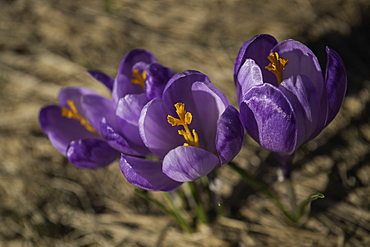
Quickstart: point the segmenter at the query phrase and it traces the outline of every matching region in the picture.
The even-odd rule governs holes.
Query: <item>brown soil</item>
[[[222,1],[190,0],[185,2],[166,0],[157,1],[117,0],[0,0],[0,246],[370,246],[370,71],[370,2],[366,0],[346,0]],[[295,170],[292,177],[299,201],[319,190],[327,197],[313,202],[311,216],[302,228],[290,226],[276,206],[261,194],[246,186],[229,167],[225,166],[218,171],[223,184],[220,194],[225,212],[208,227],[199,226],[195,234],[185,234],[169,218],[134,194],[133,187],[125,180],[116,162],[107,168],[93,171],[78,169],[57,152],[39,129],[37,117],[39,109],[44,105],[55,102],[60,87],[75,85],[88,87],[107,95],[104,88],[86,74],[86,69],[99,69],[113,76],[123,55],[133,48],[149,49],[160,62],[178,72],[188,69],[195,69],[207,74],[211,79],[228,97],[231,104],[236,105],[235,91],[233,83],[233,63],[241,45],[253,36],[260,33],[270,33],[280,41],[290,38],[306,43],[318,56],[324,69],[325,63],[325,45],[332,47],[342,56],[348,70],[348,92],[340,113],[321,135],[302,147],[294,158]],[[251,138],[246,138],[244,147],[235,161],[251,173],[268,183],[284,197],[282,185],[276,181],[276,164],[270,153],[262,149]],[[159,192],[152,195],[160,197]]]

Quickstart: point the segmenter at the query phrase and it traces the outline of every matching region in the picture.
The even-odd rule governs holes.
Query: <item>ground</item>
[[[366,0],[346,0],[222,1],[190,0],[185,2],[166,0],[157,1],[117,0],[0,0],[0,246],[370,246],[370,80],[370,2]],[[38,111],[44,105],[54,103],[59,90],[66,86],[86,86],[108,96],[104,87],[88,76],[86,70],[99,69],[114,77],[120,60],[132,48],[143,48],[151,51],[161,63],[178,72],[188,69],[195,69],[207,74],[213,83],[225,93],[232,105],[237,105],[233,80],[233,65],[240,46],[253,36],[261,33],[270,33],[280,41],[292,38],[307,44],[317,55],[324,70],[326,61],[325,46],[330,46],[342,56],[348,72],[348,91],[342,108],[335,120],[316,138],[303,146],[295,153],[292,179],[299,200],[306,198],[310,193],[322,192],[326,197],[312,203],[310,219],[301,227],[290,226],[275,205],[260,193],[245,185],[227,165],[217,171],[223,183],[219,193],[224,212],[207,227],[199,225],[195,234],[184,233],[168,217],[136,195],[121,173],[117,161],[106,168],[94,171],[78,169],[55,150],[38,126]],[[272,186],[283,198],[285,192],[276,177],[277,166],[272,155],[247,136],[242,151],[234,160],[250,173]],[[159,198],[160,193],[152,193]]]

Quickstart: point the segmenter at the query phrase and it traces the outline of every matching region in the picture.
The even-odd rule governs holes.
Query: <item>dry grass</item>
[[[370,246],[370,127],[369,123],[370,75],[368,68],[370,63],[369,0],[348,0],[220,1],[190,0],[181,4],[177,1],[59,0],[1,0],[0,8],[0,246]],[[179,72],[188,69],[196,69],[209,75],[213,83],[226,93],[231,104],[236,105],[235,91],[232,80],[233,63],[241,44],[258,33],[270,33],[280,40],[292,38],[305,42],[318,54],[321,64],[325,64],[324,45],[329,45],[341,54],[348,69],[349,88],[342,110],[330,126],[317,138],[301,148],[295,156],[296,169],[292,177],[300,200],[317,191],[323,192],[327,198],[313,203],[312,216],[301,229],[289,226],[275,206],[263,196],[248,187],[226,166],[219,171],[223,186],[220,194],[226,212],[209,227],[200,227],[194,235],[185,234],[168,218],[133,193],[133,188],[123,177],[116,162],[107,168],[95,171],[77,169],[55,150],[38,127],[37,117],[40,106],[56,102],[56,96],[61,87],[75,85],[90,87],[106,95],[105,88],[86,75],[86,69],[101,69],[114,77],[120,60],[125,53],[134,48],[145,48],[154,53],[159,62]],[[243,150],[235,161],[272,186],[283,196],[285,191],[276,180],[276,167],[270,154],[247,137]]]

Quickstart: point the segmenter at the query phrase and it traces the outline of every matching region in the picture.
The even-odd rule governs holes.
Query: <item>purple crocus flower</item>
[[[244,130],[239,117],[239,112],[229,104],[224,94],[211,83],[206,75],[196,71],[187,71],[175,75],[170,79],[165,88],[161,98],[154,98],[143,107],[139,121],[140,134],[145,144],[161,161],[146,160],[126,155],[122,155],[120,162],[121,169],[126,178],[130,183],[146,190],[163,191],[172,191],[178,188],[182,182],[193,181],[211,172],[214,168],[230,161],[240,151],[244,136]]]
[[[121,61],[118,69],[118,73],[115,79],[110,78],[109,76],[99,71],[88,71],[88,73],[101,82],[109,87],[112,91],[112,100],[116,117],[117,123],[110,122],[103,118],[100,126],[102,137],[107,141],[109,145],[123,153],[138,156],[145,156],[151,154],[150,150],[146,147],[140,137],[138,126],[138,121],[141,110],[148,101],[161,96],[164,88],[169,79],[173,76],[172,70],[157,63],[155,57],[150,52],[140,49],[135,49],[127,53]]]
[[[156,63],[154,56],[150,52],[143,50],[132,50],[122,59],[117,77],[114,79],[99,71],[88,71],[89,74],[102,83],[112,92],[112,100],[105,98],[86,88],[80,87],[71,87],[62,89],[59,94],[59,105],[52,105],[42,108],[39,115],[39,121],[41,129],[48,137],[57,150],[67,157],[69,161],[78,167],[92,169],[106,166],[119,156],[119,152],[141,156],[150,154],[149,149],[145,147],[140,137],[137,124],[141,109],[151,98],[157,97],[162,93],[164,86],[174,72]]]
[[[303,44],[293,40],[286,40],[278,43],[275,38],[269,35],[257,35],[242,46],[236,59],[234,70],[234,78],[237,90],[237,96],[243,125],[252,138],[265,148],[276,153],[285,160],[300,146],[316,136],[331,122],[338,112],[342,104],[345,95],[347,84],[346,71],[341,58],[336,52],[328,47],[326,48],[327,58],[325,77],[323,75],[318,60],[312,51]]]
[[[69,161],[78,167],[82,168],[93,169],[106,166],[119,157],[119,152],[111,147],[101,136],[100,127],[100,120],[103,116],[110,121],[115,123],[115,116],[111,101],[97,94],[93,91],[87,88],[81,87],[68,87],[61,90],[58,97],[59,101],[59,105],[51,105],[43,107],[39,114],[39,123],[42,130],[48,137],[55,148],[61,153],[67,157]]]

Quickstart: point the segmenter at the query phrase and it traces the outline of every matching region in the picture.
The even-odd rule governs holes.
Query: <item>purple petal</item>
[[[180,146],[170,151],[165,157],[163,161],[163,172],[169,177],[176,181],[180,182],[184,182],[193,181],[208,174],[219,164],[219,160],[217,156],[203,149],[190,146]]]
[[[72,141],[68,148],[67,153],[67,157],[69,161],[79,168],[92,169],[100,168],[108,165],[114,161],[119,156],[119,152],[118,152],[112,148],[104,141],[96,139],[81,139],[83,140]]]
[[[124,176],[125,176],[128,182],[136,186],[146,190],[155,191],[167,191],[165,192],[173,191],[180,187],[182,183],[174,181],[167,176],[162,172],[162,163],[159,161],[153,161],[122,155],[120,161],[120,167]]]
[[[172,149],[183,144],[185,141],[183,137],[178,134],[178,130],[183,128],[176,126],[172,126],[167,120],[167,116],[170,111],[164,103],[160,99],[156,98],[146,104],[142,111],[139,120],[139,127],[140,135],[146,146],[159,158],[163,159],[166,154]]]
[[[100,122],[103,117],[106,118],[107,122],[116,130],[119,130],[115,117],[115,114],[113,106],[112,101],[108,99],[98,95],[85,95],[82,99],[82,106],[84,114],[91,125],[94,129],[100,133]]]
[[[151,152],[147,149],[141,141],[141,145],[133,144],[127,140],[119,133],[110,126],[107,122],[105,118],[103,118],[100,123],[100,128],[102,137],[104,138],[111,147],[117,150],[126,154],[141,156],[145,156],[151,154]],[[138,133],[138,130],[136,126],[136,130]]]
[[[175,103],[182,102],[188,102],[187,109],[192,108],[190,109],[195,109],[193,104],[189,100],[189,94],[191,97],[191,88],[193,83],[197,81],[204,82],[210,82],[208,76],[197,71],[184,71],[183,73],[179,73],[174,75],[168,82],[164,90],[162,98],[167,106],[172,107]]]
[[[100,82],[105,86],[111,91],[113,90],[114,79],[102,72],[100,71],[90,70],[86,72],[95,79]]]
[[[282,92],[271,84],[265,83],[263,85],[253,87],[245,94],[244,99],[240,107],[240,111],[243,124],[247,131],[261,146],[270,151],[290,154],[294,152],[297,141],[297,124],[293,109],[289,102]]]
[[[189,128],[194,128],[199,136],[199,142],[201,147],[213,153],[216,151],[215,141],[217,128],[217,122],[220,116],[224,111],[229,104],[224,94],[212,84],[209,82],[195,82],[192,86],[192,93],[194,101],[196,108],[196,112],[191,112],[193,115],[192,123],[189,126]],[[186,104],[186,110],[189,111],[189,109]]]
[[[81,106],[81,104],[82,96],[87,95],[97,95],[97,93],[92,90],[88,88],[80,87],[67,87],[61,89],[58,96],[59,105],[63,107],[67,107],[69,110],[69,107],[67,103],[68,100],[72,100],[74,103],[79,114],[83,116],[83,110]]]
[[[217,108],[219,112],[223,112],[225,108],[229,105],[229,103],[226,97],[221,90],[218,89],[215,85],[208,81],[197,81],[192,85],[192,89],[193,93],[196,91],[202,91],[206,92],[210,94],[214,97],[217,102]]]
[[[51,105],[42,108],[39,114],[39,124],[43,132],[47,135],[50,140],[52,144],[58,151],[64,155],[66,155],[67,148],[71,141],[80,139],[91,138],[99,138],[98,136],[90,132],[83,127],[78,120],[74,119],[69,119],[61,116],[61,107],[55,105]]]
[[[326,46],[327,58],[327,62],[325,75],[325,79],[327,91],[328,99],[328,112],[327,116],[326,125],[328,125],[334,118],[338,112],[343,102],[347,87],[347,77],[345,68],[342,60],[340,56],[333,50]]]
[[[238,104],[242,103],[243,96],[250,88],[254,86],[263,84],[262,72],[261,71],[260,67],[256,64],[254,60],[250,59],[246,59],[244,64],[241,67],[238,73],[237,78],[238,83],[236,83],[236,85]]]
[[[278,52],[279,56],[284,59],[290,59],[285,68],[283,75],[283,80],[288,78],[293,75],[304,75],[308,77],[314,84],[319,94],[320,100],[323,95],[323,91],[324,85],[323,77],[320,65],[315,55],[308,47],[301,43],[294,40],[285,40],[274,47],[271,52]]]
[[[162,98],[162,94],[165,86],[170,78],[174,75],[173,71],[168,68],[156,63],[150,65],[146,72],[145,91],[148,98],[150,100],[157,97],[158,98]]]
[[[116,111],[116,115],[117,117],[120,121],[124,121],[133,125],[138,125],[138,122],[142,108],[148,103],[148,100],[144,92],[141,94],[129,94],[120,99],[117,105]]]
[[[142,63],[150,64],[152,63],[156,63],[156,60],[153,54],[148,51],[140,49],[134,49],[127,53],[121,61],[119,66],[118,73],[118,74],[122,74],[126,76],[131,79],[132,77],[133,66],[137,63],[141,62]]]
[[[271,62],[267,58],[270,53],[270,51],[277,43],[276,39],[270,35],[262,34],[254,37],[250,40],[243,44],[236,59],[234,67],[234,80],[236,84],[238,84],[238,80],[237,76],[242,65],[243,65],[247,58],[252,58],[261,69],[263,76],[265,82],[274,83],[272,84],[277,85],[276,77],[272,73],[265,69],[264,68]]]
[[[217,123],[217,127],[216,146],[219,158],[220,158],[220,165],[224,164],[232,160],[240,151],[243,144],[244,136],[244,129],[239,117],[239,113],[233,106],[229,105],[221,116]]]
[[[314,85],[309,78],[303,75],[299,75],[295,76],[292,76],[284,81],[280,84],[279,88],[284,94],[288,99],[293,107],[295,113],[297,124],[297,147],[304,143],[308,141],[310,137],[315,130],[319,121],[321,109],[319,96],[316,89]]]
[[[140,94],[144,92],[143,88],[139,85],[132,83],[128,77],[122,74],[118,74],[115,79],[112,94],[112,98],[114,106],[116,106],[120,98],[121,98],[128,94]]]
[[[126,140],[122,137],[120,133],[116,132],[107,122],[105,118],[103,117],[100,122],[100,128],[102,137],[106,140],[109,145],[115,149],[121,152],[132,154],[134,154],[126,151],[131,150]]]
[[[147,96],[143,93],[144,94],[131,94],[127,95],[119,100],[116,111],[116,119],[124,137],[131,146],[136,148],[141,149],[146,153],[150,152],[145,146],[140,136],[138,122],[140,115],[142,109],[148,101]]]
[[[315,86],[320,98],[320,115],[318,123],[316,129],[313,133],[308,139],[311,139],[320,133],[325,125],[328,110],[326,86],[325,86],[320,65],[316,56],[308,47],[301,43],[293,40],[287,40],[280,43],[273,48],[272,52],[278,52],[281,58],[289,58],[290,60],[286,66],[283,75],[283,80],[293,75],[304,75],[308,77],[312,82]]]

